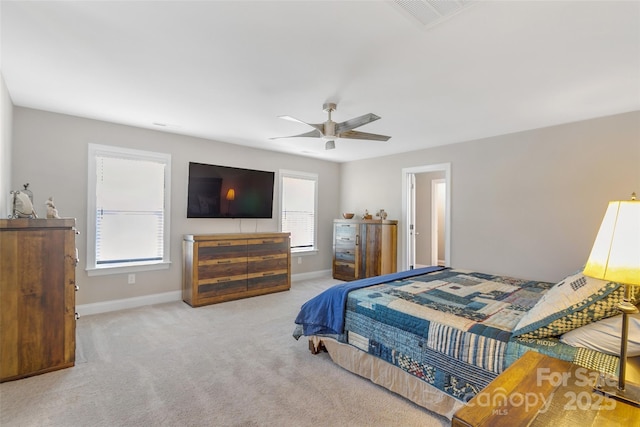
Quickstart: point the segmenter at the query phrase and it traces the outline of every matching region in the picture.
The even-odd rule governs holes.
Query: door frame
[[[432,265],[439,265],[439,246],[438,229],[442,226],[439,222],[439,209],[440,205],[438,197],[438,188],[439,184],[445,184],[445,201],[446,199],[446,179],[433,179],[431,182],[431,219],[432,217],[431,226],[431,259]],[[443,220],[446,232],[447,228],[446,217]],[[445,252],[445,263],[447,259]]]
[[[411,185],[415,180],[415,174],[429,172],[443,171],[445,174],[446,194],[445,211],[445,221],[446,225],[445,236],[445,266],[450,268],[451,260],[451,163],[436,164],[405,168],[402,169],[402,218],[405,220],[401,222],[401,235],[404,243],[400,245],[401,251],[401,261],[400,268],[403,270],[409,270],[414,263],[415,257],[415,243],[413,231],[413,223],[415,215],[415,185]]]

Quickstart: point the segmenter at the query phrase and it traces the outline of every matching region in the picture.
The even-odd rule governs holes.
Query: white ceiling
[[[437,24],[425,26],[392,1],[72,1],[18,2],[1,0],[1,70],[14,105],[22,106],[341,162],[369,158],[635,110],[640,110],[640,1],[479,1]],[[321,105],[327,101],[338,102],[332,119],[337,122],[372,112],[383,118],[356,130],[393,136],[387,143],[337,139],[335,150],[325,151],[322,139],[302,138],[272,140],[268,138],[311,131],[306,125],[276,118],[285,114],[313,124],[327,120]]]

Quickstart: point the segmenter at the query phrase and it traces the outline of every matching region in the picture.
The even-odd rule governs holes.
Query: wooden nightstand
[[[611,399],[592,392],[592,386],[599,373],[561,360],[530,351],[508,368],[453,416],[452,427],[487,426],[495,427],[502,426],[514,427],[519,426],[577,426],[581,427],[596,426],[640,426],[640,409]]]

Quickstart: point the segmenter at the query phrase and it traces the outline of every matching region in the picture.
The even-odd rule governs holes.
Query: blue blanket
[[[344,324],[347,296],[349,292],[366,287],[441,270],[445,267],[432,266],[363,279],[336,285],[330,288],[303,304],[294,323],[302,325],[304,336],[319,335],[339,335],[344,333]]]

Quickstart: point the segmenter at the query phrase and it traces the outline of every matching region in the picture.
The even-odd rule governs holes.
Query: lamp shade
[[[614,201],[610,202],[597,235],[591,252],[584,270],[584,275],[613,282],[631,285],[640,285],[640,201],[632,200],[630,201]]]
[[[230,188],[227,192],[226,196],[226,200],[227,200],[231,201],[235,199],[235,190],[232,188]]]

